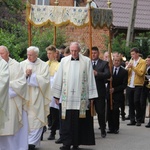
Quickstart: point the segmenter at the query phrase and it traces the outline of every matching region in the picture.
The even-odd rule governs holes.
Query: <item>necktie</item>
[[[96,62],[94,60],[93,64],[93,68],[94,70],[96,66]]]
[[[113,75],[116,76],[117,74],[117,69],[116,67]]]

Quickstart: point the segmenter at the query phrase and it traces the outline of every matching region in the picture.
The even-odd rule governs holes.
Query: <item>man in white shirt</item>
[[[126,124],[128,125],[132,125],[141,126],[141,121],[142,117],[141,112],[141,105],[140,100],[143,87],[145,78],[146,66],[146,61],[142,59],[139,55],[139,50],[137,48],[133,48],[130,50],[131,58],[132,58],[130,62],[129,63],[126,68],[127,68],[128,72],[128,85],[126,90],[127,94],[127,98],[129,102],[129,109],[130,123]]]

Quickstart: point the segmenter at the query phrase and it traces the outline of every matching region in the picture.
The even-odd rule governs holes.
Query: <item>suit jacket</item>
[[[128,71],[121,66],[120,66],[119,70],[117,74],[118,75],[113,76],[115,75],[112,75],[112,88],[114,88],[114,91],[112,95],[113,101],[117,103],[120,103],[124,95],[124,89],[126,89],[128,81]]]
[[[150,68],[146,71],[147,75],[150,75]]]
[[[144,86],[146,86],[149,82],[149,81],[146,76],[145,77]],[[145,75],[150,75],[150,69],[149,67],[146,71],[146,74]]]
[[[108,63],[107,61],[104,61],[100,59],[98,59],[96,66],[94,70],[96,70],[98,73],[95,77],[96,84],[98,93],[98,97],[105,97],[106,95],[106,88],[105,86],[106,80],[110,78],[110,73]]]
[[[132,69],[135,73],[134,82],[134,86],[143,86],[145,78],[146,66],[146,61],[144,59],[140,58],[140,59],[136,66],[128,69],[128,85],[130,83],[132,75]]]

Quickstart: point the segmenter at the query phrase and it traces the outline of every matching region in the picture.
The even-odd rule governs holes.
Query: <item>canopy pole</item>
[[[54,38],[53,45],[56,46],[56,26],[54,26]]]
[[[109,58],[109,68],[111,76],[112,77],[112,65],[113,67],[112,59],[112,53],[111,40],[111,27],[109,27],[109,42],[108,46]],[[113,110],[113,106],[112,93],[110,93],[110,109]],[[111,77],[110,80],[110,89],[112,89],[112,79]]]
[[[112,50],[111,43],[112,45],[111,38],[111,26],[110,24],[109,31],[109,42],[108,46],[109,58],[109,67],[111,76],[110,81],[110,89],[112,89],[112,65],[113,67],[112,58]],[[112,93],[110,93],[110,109],[113,110],[113,104]],[[111,4],[110,0],[108,0],[107,4],[109,9],[110,7],[111,9]]]
[[[54,38],[53,45],[56,46],[56,37],[57,39],[56,35],[57,37],[56,31],[57,33],[57,29],[55,25],[54,27]],[[58,0],[57,0],[54,2],[57,7],[59,3]]]
[[[89,45],[90,55],[91,60],[92,58],[92,29],[91,16],[91,4],[92,0],[87,0],[87,3],[89,3],[88,15],[89,17]],[[90,104],[91,114],[91,116],[95,116],[96,115],[95,108],[93,100],[92,100]]]
[[[92,58],[92,29],[91,16],[91,4],[92,0],[87,0],[87,3],[89,3],[88,15],[89,17],[89,45],[90,55],[91,60]]]
[[[32,25],[31,24],[28,20],[29,19],[27,19],[28,27],[28,46],[31,46],[32,35],[31,28]],[[30,13],[30,10],[31,6],[28,0],[27,0],[26,5],[26,14],[27,16],[25,17],[28,18]]]

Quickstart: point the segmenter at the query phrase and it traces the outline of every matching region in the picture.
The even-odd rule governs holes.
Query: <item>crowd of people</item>
[[[144,60],[141,56],[137,48],[130,49],[131,59],[129,62],[125,62],[122,57],[118,52],[114,52],[110,58],[108,51],[103,54],[104,58],[100,59],[100,53],[98,47],[92,47],[91,56],[91,60],[89,57],[90,53],[88,48],[86,54],[80,54],[80,44],[76,42],[72,42],[69,46],[66,47],[62,46],[59,51],[55,46],[51,45],[46,48],[48,60],[47,62],[42,61],[38,56],[39,52],[39,48],[34,46],[27,47],[27,59],[21,62],[20,63],[10,57],[8,47],[1,45],[0,48],[0,97],[0,150],[33,150],[41,145],[40,143],[43,139],[43,135],[47,128],[51,131],[47,140],[55,140],[56,130],[59,130],[59,138],[54,143],[63,145],[59,148],[62,150],[79,149],[79,145],[95,145],[95,139],[93,119],[96,112],[101,136],[104,139],[109,134],[118,134],[120,127],[120,114],[123,121],[126,119],[125,114],[125,103],[128,103],[129,109],[129,115],[128,115],[130,122],[126,125],[139,126],[145,122],[147,100],[150,100],[150,82],[150,55]],[[150,129],[150,119],[146,127]],[[109,61],[112,57],[112,67],[109,62]],[[106,130],[106,124],[108,124],[108,130]]]

